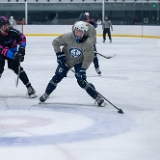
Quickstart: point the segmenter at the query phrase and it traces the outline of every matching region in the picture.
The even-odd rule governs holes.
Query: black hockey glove
[[[83,68],[82,67],[78,73],[76,73],[76,77],[79,82],[83,82],[85,79],[85,82],[87,77],[86,76],[86,69]]]
[[[25,54],[25,47],[21,46],[20,45],[18,51],[21,52],[24,56]]]
[[[14,53],[13,56],[15,60],[19,62],[23,62],[24,60],[24,55],[20,52],[18,51]]]
[[[59,65],[63,65],[64,66],[66,62],[66,57],[64,52],[58,52],[56,53],[57,57],[57,62]]]

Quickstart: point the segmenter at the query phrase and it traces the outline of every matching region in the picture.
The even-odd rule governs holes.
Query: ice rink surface
[[[114,58],[108,60],[98,55],[102,75],[98,76],[94,69],[93,62],[87,72],[88,81],[94,84],[97,90],[117,107],[123,110],[125,114],[119,114],[115,108],[109,104],[106,107],[100,108],[94,105],[94,100],[83,90],[77,85],[76,80],[73,73],[69,70],[68,77],[62,81],[44,104],[38,104],[39,100],[39,96],[43,94],[47,84],[54,74],[57,65],[56,58],[52,45],[52,40],[56,37],[27,37],[27,43],[25,60],[22,65],[38,95],[36,99],[31,99],[26,96],[27,91],[24,85],[20,81],[17,89],[15,85],[16,75],[5,66],[5,70],[0,80],[0,160],[95,160],[159,160],[160,158],[160,98],[160,39],[128,38],[123,38],[113,37],[113,41],[112,45],[107,38],[106,43],[102,43],[102,37],[97,37],[97,51],[106,56],[117,54]]]

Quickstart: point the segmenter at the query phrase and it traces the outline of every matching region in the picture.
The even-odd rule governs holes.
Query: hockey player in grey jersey
[[[57,58],[58,66],[55,72],[55,74],[49,82],[46,88],[45,93],[38,99],[42,102],[46,101],[46,100],[49,96],[56,88],[58,83],[65,77],[66,77],[70,67],[74,67],[75,72],[75,76],[80,87],[86,91],[92,98],[96,100],[98,106],[104,106],[104,100],[95,90],[93,85],[87,82],[87,80],[86,71],[92,62],[94,57],[93,46],[89,39],[88,38],[88,23],[82,21],[78,21],[72,28],[72,32],[68,33],[66,33],[60,36],[53,40],[52,44],[54,48],[55,54],[56,52]],[[62,48],[60,47],[63,46]]]

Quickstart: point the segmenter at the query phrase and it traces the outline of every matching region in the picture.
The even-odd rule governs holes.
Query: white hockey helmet
[[[78,21],[77,24],[76,22],[73,28],[75,30],[81,30],[84,34],[86,32],[87,34],[88,30],[88,26],[87,23],[82,21]]]
[[[10,15],[10,19],[13,19],[15,17],[11,16]]]
[[[85,41],[88,37],[88,29],[89,31],[88,24],[86,22],[82,21],[79,21],[74,24],[72,29],[73,29],[72,33],[73,31],[73,36],[74,36],[76,40],[80,40],[79,42],[81,42],[81,39],[83,41]],[[75,34],[75,30],[81,30],[82,32],[82,33],[81,37],[76,37]]]
[[[89,12],[85,12],[85,14],[86,16],[90,16]]]

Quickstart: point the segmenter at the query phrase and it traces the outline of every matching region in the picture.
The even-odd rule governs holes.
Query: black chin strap
[[[88,37],[88,35],[84,35],[82,39],[81,38],[81,42],[84,42]]]

